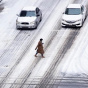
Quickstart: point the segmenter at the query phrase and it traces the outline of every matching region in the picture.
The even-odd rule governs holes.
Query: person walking
[[[43,58],[46,58],[42,55],[44,54],[43,43],[42,44],[43,39],[41,38],[39,42],[38,43],[38,44],[35,49],[36,51],[37,49],[35,56],[36,58],[37,56],[37,54],[40,53],[41,54]]]

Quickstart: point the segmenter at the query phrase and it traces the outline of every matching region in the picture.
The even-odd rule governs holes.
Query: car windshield
[[[70,15],[77,15],[81,14],[81,12],[80,8],[67,8],[65,12],[65,14]]]
[[[35,16],[36,16],[35,11],[21,11],[20,16],[23,17],[27,17],[30,16],[28,17]]]

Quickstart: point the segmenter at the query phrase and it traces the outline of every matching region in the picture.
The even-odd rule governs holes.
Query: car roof
[[[67,8],[81,8],[81,4],[69,4]]]
[[[21,10],[27,10],[32,11],[36,9],[37,7],[32,6],[29,6],[25,7]]]

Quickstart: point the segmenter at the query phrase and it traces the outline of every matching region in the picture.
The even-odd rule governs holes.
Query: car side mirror
[[[84,12],[80,13],[83,14],[84,14]]]
[[[18,14],[15,15],[20,16]]]
[[[41,15],[37,14],[37,17]]]

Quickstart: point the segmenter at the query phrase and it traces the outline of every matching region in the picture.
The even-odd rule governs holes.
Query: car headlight
[[[67,21],[63,19],[62,19],[62,21]]]
[[[21,24],[20,23],[17,19],[16,22],[17,24]]]
[[[31,24],[35,24],[35,21],[31,22],[29,23]]]
[[[80,19],[76,21],[81,21],[81,19]]]

